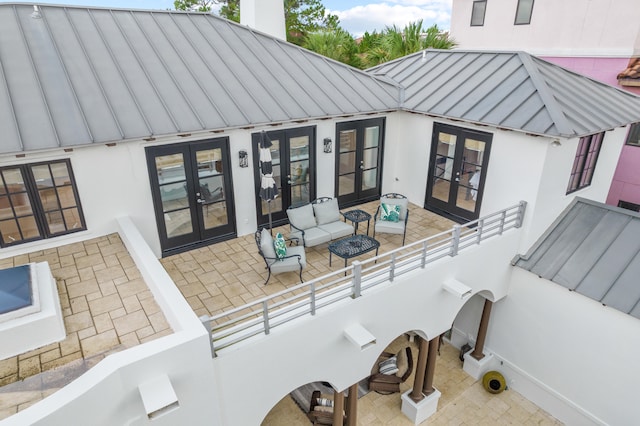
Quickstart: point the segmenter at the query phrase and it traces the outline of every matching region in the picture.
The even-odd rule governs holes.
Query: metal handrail
[[[525,200],[517,204],[492,214],[461,225],[456,225],[449,231],[443,232],[362,261],[353,261],[351,266],[337,270],[323,276],[213,316],[204,316],[200,318],[203,324],[210,334],[212,354],[215,358],[217,351],[260,334],[268,335],[273,328],[307,315],[315,315],[318,310],[344,300],[357,298],[370,289],[382,283],[394,281],[397,277],[418,268],[424,268],[428,264],[445,257],[454,257],[461,251],[471,246],[480,244],[485,239],[500,235],[507,230],[521,227],[526,205]]]

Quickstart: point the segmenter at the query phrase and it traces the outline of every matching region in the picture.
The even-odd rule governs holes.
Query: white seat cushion
[[[398,234],[404,234],[405,226],[405,221],[394,222],[377,220],[375,224],[375,232]]]
[[[321,244],[327,242],[331,240],[331,234],[328,232],[323,230],[318,227],[314,227],[305,230],[304,246],[310,247]],[[302,244],[302,232],[293,230],[290,235],[289,239],[297,239]]]
[[[353,234],[353,226],[344,222],[338,220],[338,221],[317,226],[322,230],[330,234],[332,240]]]
[[[313,208],[310,203],[300,207],[287,209],[287,215],[290,223],[294,226],[299,229],[305,230],[316,226],[316,220],[314,215]]]
[[[333,198],[333,199],[321,203],[313,204],[313,208],[316,219],[317,225],[322,225],[338,221],[340,221],[340,214],[337,199]]]
[[[304,247],[300,246],[295,246],[287,248],[287,258],[270,262],[270,269],[273,274],[284,272],[299,271],[300,269],[300,265],[302,265],[302,268],[306,267],[306,258],[305,254]],[[301,255],[300,262],[298,262],[298,258],[294,255]]]
[[[275,258],[276,254],[274,246],[274,241],[269,231],[264,227],[261,232],[261,238],[260,240],[261,250],[264,256],[270,258]]]

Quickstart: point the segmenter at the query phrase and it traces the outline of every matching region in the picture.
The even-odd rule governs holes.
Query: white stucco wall
[[[640,8],[635,0],[574,0],[569,2],[553,0],[535,0],[532,16],[530,25],[514,25],[517,1],[487,1],[484,26],[470,26],[473,0],[453,0],[450,35],[459,43],[458,48],[465,49],[524,50],[533,54],[552,55],[629,57],[638,53],[640,28],[637,24],[640,20]]]
[[[576,424],[571,410],[560,409],[559,401],[566,401],[583,411],[585,417],[596,423],[615,425],[634,424],[640,416],[640,407],[637,403],[637,384],[640,379],[640,371],[637,367],[637,354],[640,349],[640,320],[622,313],[514,266],[512,281],[508,296],[494,305],[486,346],[508,364],[517,367],[520,381],[509,382],[517,377],[516,372],[506,377],[509,386],[517,390],[537,404],[544,404],[546,399],[552,414],[571,424]],[[549,391],[556,401],[549,400]]]

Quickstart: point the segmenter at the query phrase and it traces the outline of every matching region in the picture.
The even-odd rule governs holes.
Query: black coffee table
[[[366,253],[375,249],[377,256],[380,243],[373,238],[366,235],[355,235],[335,241],[329,244],[328,247],[330,254],[330,267],[331,265],[332,253],[344,259],[345,267],[347,266],[347,259],[355,257]]]

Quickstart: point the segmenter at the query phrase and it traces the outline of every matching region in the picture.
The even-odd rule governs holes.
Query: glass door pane
[[[378,176],[378,167],[379,161],[378,156],[379,152],[380,126],[375,126],[373,127],[365,127],[364,132],[364,140],[363,153],[361,163],[362,176],[361,191],[371,190],[377,188]]]
[[[283,207],[282,162],[282,157],[280,153],[281,147],[281,142],[280,138],[271,138],[272,145],[270,149],[272,160],[272,164],[273,178],[278,189],[278,197],[277,197],[269,203],[265,200],[261,200],[261,212],[263,216],[267,216],[270,210],[272,215],[275,213],[283,214],[284,210]],[[256,164],[260,164],[259,163],[256,159]],[[259,181],[260,179],[260,173],[259,176]]]
[[[469,138],[464,140],[464,148],[458,190],[456,196],[456,205],[461,208],[471,212],[476,211],[476,205],[480,180],[482,174],[483,162],[485,147],[485,142]]]
[[[356,169],[356,139],[357,133],[356,129],[350,129],[339,132],[339,154],[338,187],[338,195],[343,196],[355,193]]]
[[[288,182],[290,186],[290,204],[293,206],[305,204],[310,202],[309,183],[309,155],[310,141],[309,136],[305,136],[293,137],[289,139],[289,174]]]
[[[187,189],[184,153],[173,154],[155,157],[155,164],[161,200],[161,207],[166,229],[166,238],[172,238],[183,235],[192,233],[194,229],[191,216],[191,211],[187,194]]]
[[[4,245],[9,245],[31,240],[40,239],[42,235],[35,218],[33,206],[27,190],[22,170],[19,168],[9,168],[3,170],[0,174],[0,233]]]
[[[450,134],[443,132],[439,132],[437,139],[437,147],[435,155],[435,166],[432,170],[433,178],[433,182],[431,193],[432,197],[448,203],[450,196],[452,181],[454,174],[454,160],[456,149],[456,144],[457,140],[456,135]]]
[[[224,167],[222,159],[222,151],[219,147],[215,149],[201,150],[196,152],[196,158],[198,174],[197,200],[199,207],[199,215],[202,217],[203,227],[206,230],[221,226],[228,224],[227,209],[227,201],[225,196]]]

